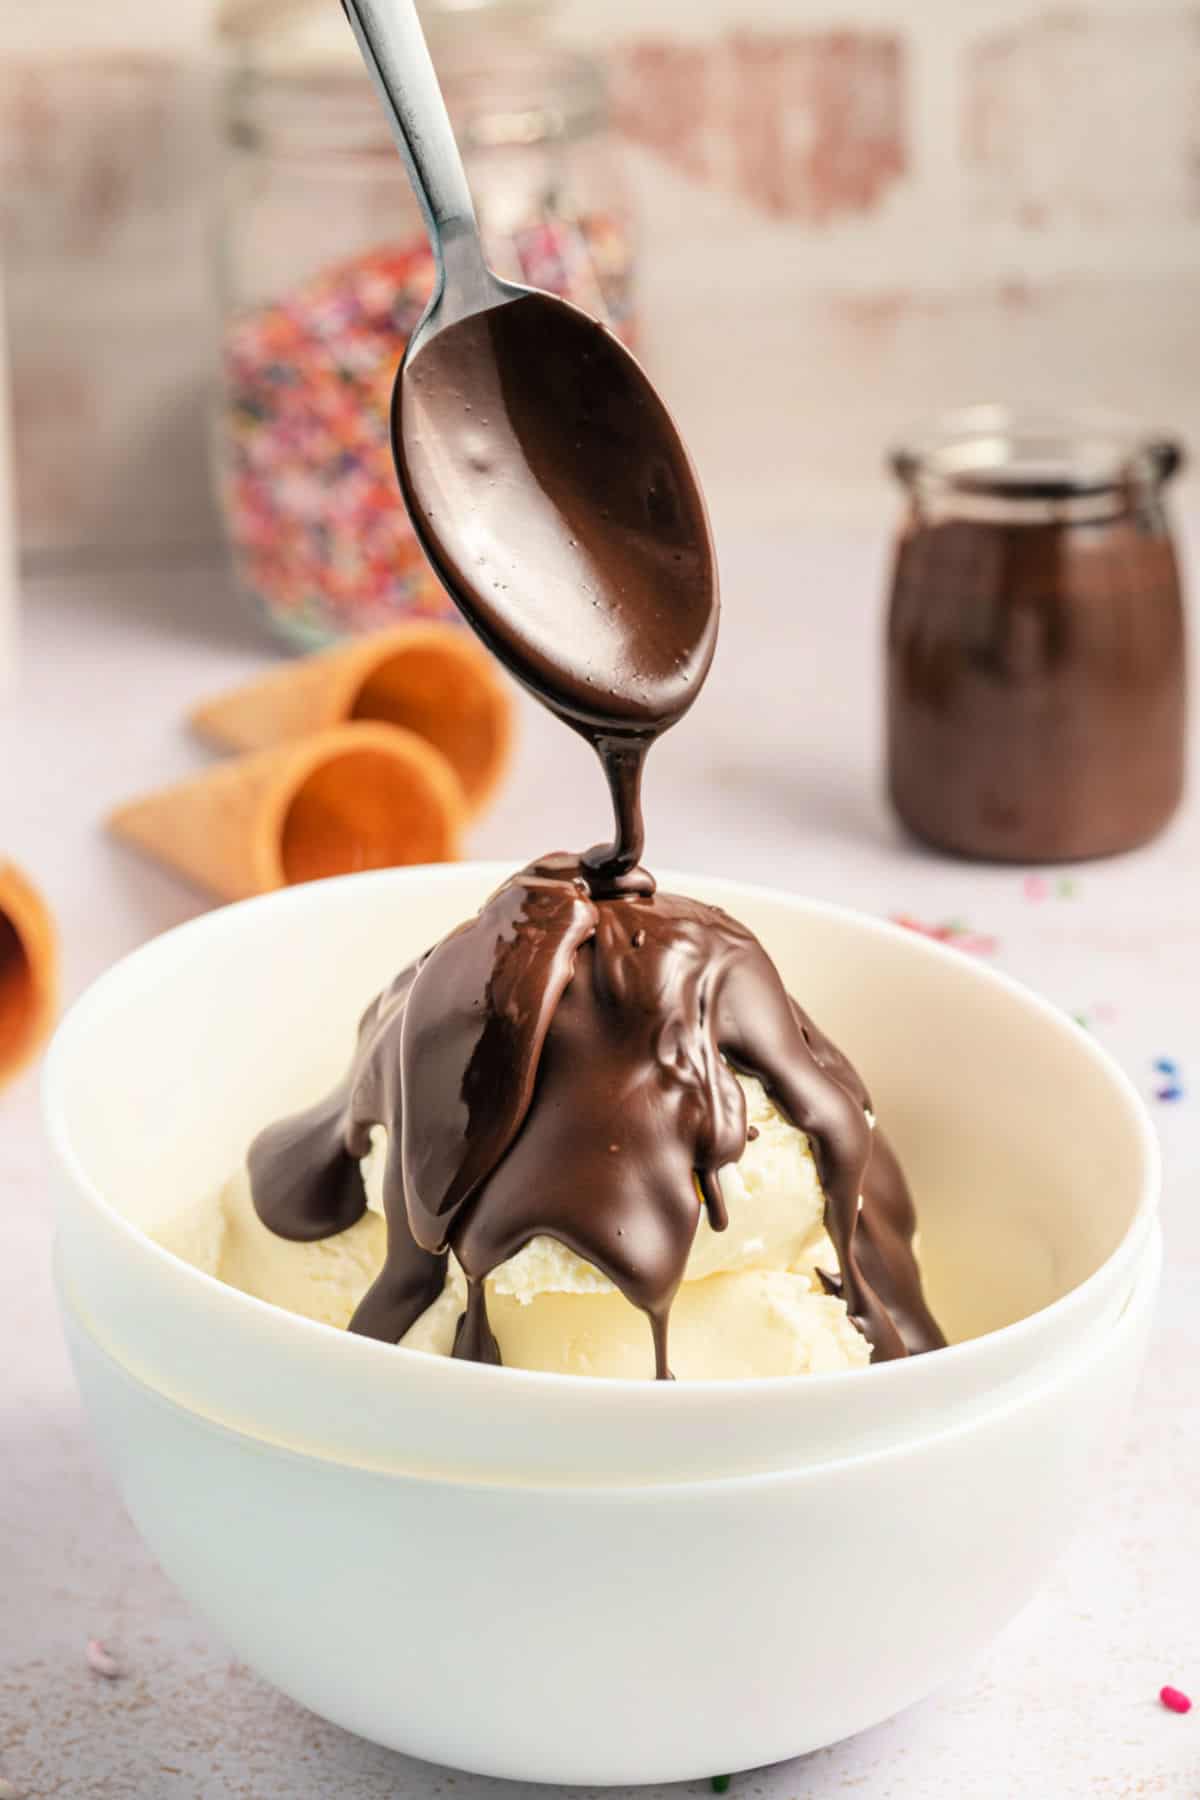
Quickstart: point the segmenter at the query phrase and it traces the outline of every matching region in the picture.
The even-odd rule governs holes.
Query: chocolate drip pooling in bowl
[[[346,1080],[320,1105],[263,1131],[249,1151],[251,1186],[259,1218],[281,1237],[311,1241],[347,1229],[366,1209],[359,1165],[377,1125],[387,1129],[385,1265],[350,1321],[350,1330],[396,1343],[443,1290],[452,1251],[469,1284],[453,1355],[481,1362],[501,1360],[487,1317],[486,1278],[537,1237],[551,1237],[595,1267],[649,1319],[657,1378],[669,1378],[669,1317],[703,1209],[715,1231],[727,1225],[719,1171],[742,1157],[749,1133],[738,1072],[753,1075],[812,1147],[839,1269],[825,1277],[880,1361],[936,1347],[944,1341],[925,1304],[912,1248],[914,1212],[898,1163],[876,1131],[859,1076],[791,999],[766,952],[750,932],[718,909],[659,892],[642,864],[641,780],[648,748],[691,706],[712,662],[718,615],[715,563],[701,492],[670,416],[636,364],[606,331],[565,305],[535,294],[445,328],[416,353],[398,386],[394,436],[404,496],[432,563],[468,620],[519,681],[597,750],[613,800],[615,839],[578,856],[554,855],[522,870],[370,1004]]]

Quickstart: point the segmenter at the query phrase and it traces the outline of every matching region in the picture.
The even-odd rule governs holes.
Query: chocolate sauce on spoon
[[[701,493],[674,424],[636,363],[607,332],[564,303],[534,293],[445,327],[415,352],[398,381],[393,435],[405,499],[436,570],[479,635],[534,695],[595,746],[605,767],[617,818],[613,845],[546,859],[522,871],[371,1004],[347,1078],[325,1102],[260,1134],[249,1155],[254,1204],[265,1224],[284,1237],[312,1240],[345,1229],[366,1207],[358,1166],[377,1124],[389,1133],[383,1192],[389,1239],[384,1266],[349,1328],[396,1343],[442,1289],[451,1249],[468,1277],[468,1305],[456,1331],[455,1356],[498,1362],[486,1307],[486,1278],[537,1236],[554,1238],[601,1271],[649,1320],[657,1377],[669,1377],[669,1316],[703,1209],[716,1231],[727,1224],[719,1171],[742,1156],[747,1140],[745,1101],[734,1071],[753,1073],[813,1148],[839,1268],[827,1277],[880,1361],[943,1342],[925,1305],[912,1252],[913,1207],[891,1151],[872,1156],[873,1118],[859,1077],[789,997],[773,964],[753,935],[717,909],[657,892],[641,863],[640,777],[648,747],[690,707],[712,661],[718,610],[714,557]]]

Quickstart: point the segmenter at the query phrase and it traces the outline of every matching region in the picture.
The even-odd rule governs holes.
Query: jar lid
[[[310,0],[225,0],[234,18],[224,17],[224,36],[232,51],[227,73],[226,106],[229,135],[241,146],[295,155],[394,154],[392,141],[351,32],[339,9],[325,4],[314,14]],[[550,9],[550,0],[423,0],[421,11],[433,57],[462,149],[468,152],[572,138],[598,128],[605,121],[606,97],[601,68],[590,56],[545,43],[536,27]]]
[[[912,430],[890,454],[890,466],[906,487],[925,496],[1043,511],[1091,514],[1136,487],[1156,487],[1175,473],[1184,458],[1180,445],[1167,435],[1151,432],[1119,414],[1089,408],[1055,413],[1022,412],[993,404],[951,412]]]
[[[291,46],[293,53],[312,57],[331,56],[341,59],[346,53],[347,43],[355,51],[339,9],[324,0],[218,0],[216,23],[217,36],[226,43],[273,45],[282,54]],[[557,0],[418,0],[418,10],[427,31],[436,32],[450,21],[479,15],[507,20],[545,17]]]

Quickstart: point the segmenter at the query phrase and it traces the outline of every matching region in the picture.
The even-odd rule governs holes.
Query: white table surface
[[[1172,1716],[1156,1700],[1164,1681],[1200,1694],[1200,915],[1200,809],[1193,804],[1157,847],[1027,889],[1025,872],[974,868],[926,855],[900,837],[879,794],[877,645],[885,568],[883,539],[807,535],[724,543],[725,635],[708,693],[652,760],[647,797],[652,862],[742,875],[933,924],[959,920],[997,964],[1087,1019],[1150,1100],[1166,1148],[1168,1267],[1151,1362],[1130,1432],[1097,1482],[1097,1500],[1043,1592],[994,1645],[940,1694],[883,1727],[794,1763],[737,1777],[734,1795],[809,1800],[850,1793],[881,1800],[1200,1796],[1200,1710]],[[380,1750],[306,1714],[252,1676],[175,1594],[140,1544],[88,1437],[58,1332],[50,1291],[48,1178],[32,1074],[0,1096],[0,1776],[14,1792],[79,1800],[377,1800],[505,1796],[511,1785],[451,1774]],[[62,928],[68,998],[119,955],[204,905],[188,888],[103,839],[97,823],[110,805],[202,762],[178,724],[186,704],[257,667],[270,653],[216,569],[191,567],[29,582],[18,686],[0,699],[0,851],[22,861],[49,894]],[[593,840],[607,823],[600,781],[583,746],[527,706],[515,775],[471,847],[510,859]],[[125,1674],[108,1682],[88,1668],[84,1648],[93,1637],[110,1645]],[[1183,1097],[1157,1101],[1154,1058],[1178,1062]]]

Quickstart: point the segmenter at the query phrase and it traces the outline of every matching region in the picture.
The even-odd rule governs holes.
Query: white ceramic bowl
[[[904,1444],[799,1470],[704,1482],[599,1487],[422,1479],[281,1449],[214,1423],[137,1380],[98,1344],[64,1296],[65,1325],[85,1403],[136,1524],[168,1574],[249,1665],[307,1707],[377,1742],[459,1767],[530,1781],[622,1783],[684,1779],[764,1764],[815,1748],[876,1723],[944,1681],[1025,1602],[1075,1521],[1101,1446],[1117,1432],[1141,1362],[1158,1278],[1161,1248],[1154,1230],[1124,1313],[1082,1349],[957,1424],[912,1435]]]
[[[930,1299],[953,1337],[985,1332],[936,1355],[852,1373],[748,1382],[656,1384],[585,1380],[452,1363],[329,1330],[226,1288],[160,1249],[143,1230],[223,1183],[260,1125],[318,1093],[344,1069],[361,1006],[404,963],[474,909],[507,870],[464,866],[383,872],[293,889],[211,914],[149,944],[100,979],[62,1024],[47,1062],[44,1098],[58,1170],[59,1245],[65,1287],[87,1332],[119,1362],[166,1397],[266,1442],[378,1470],[498,1482],[677,1482],[814,1465],[904,1443],[1009,1400],[1106,1338],[1128,1299],[1154,1216],[1159,1178],[1156,1144],[1143,1107],[1124,1076],[1086,1033],[1044,1002],[963,955],[881,922],[740,884],[675,876],[669,884],[728,907],[761,935],[794,993],[860,1067],[915,1187]]]

